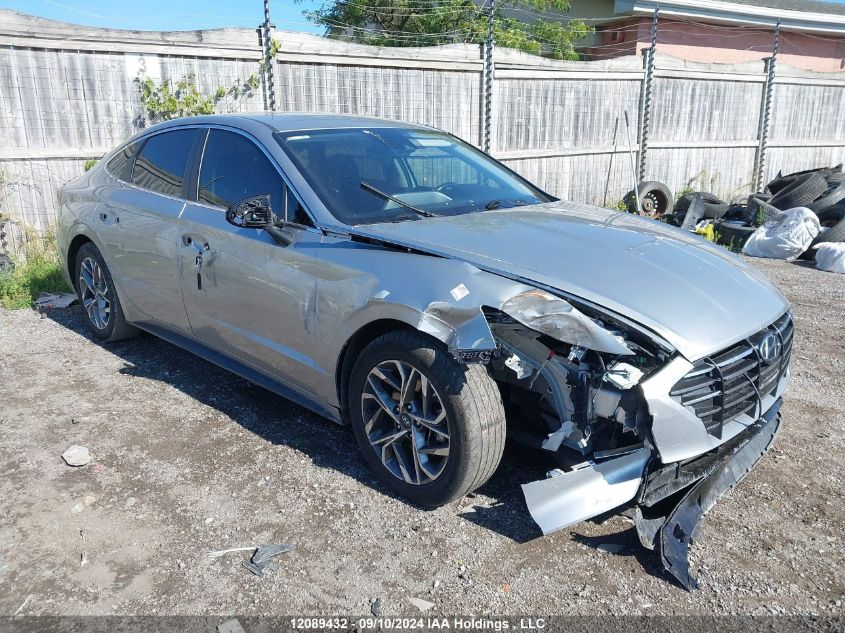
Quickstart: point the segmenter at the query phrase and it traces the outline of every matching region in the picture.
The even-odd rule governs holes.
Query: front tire
[[[100,251],[94,244],[89,242],[83,245],[78,252],[75,265],[75,276],[77,295],[86,317],[86,322],[94,337],[103,342],[111,342],[125,339],[137,335],[138,330],[126,322],[110,272]]]
[[[434,507],[446,504],[483,485],[498,467],[504,447],[506,430],[505,414],[498,388],[481,364],[462,365],[441,345],[413,331],[394,331],[377,338],[364,349],[353,367],[349,383],[349,411],[355,437],[365,459],[382,483],[396,493],[421,506]]]

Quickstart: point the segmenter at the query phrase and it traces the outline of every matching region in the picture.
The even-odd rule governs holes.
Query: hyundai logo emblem
[[[782,344],[780,338],[774,333],[770,331],[766,331],[754,338],[753,344],[762,362],[768,365],[775,361],[781,356],[782,348]]]

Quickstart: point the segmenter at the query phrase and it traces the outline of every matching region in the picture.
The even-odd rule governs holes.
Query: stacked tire
[[[764,208],[762,215],[766,220],[772,211],[778,212],[795,207],[807,207],[818,215],[822,230],[801,258],[813,260],[815,249],[820,243],[845,241],[845,176],[842,172],[842,163],[833,167],[820,168],[792,173],[785,176],[778,174],[767,186],[763,196],[771,196],[763,203],[772,209]],[[754,219],[754,224],[761,225],[759,213]]]
[[[688,226],[702,219],[713,219],[717,225],[715,229],[721,243],[736,249],[740,248],[757,228],[787,209],[806,207],[818,215],[823,230],[802,257],[813,260],[815,248],[823,242],[845,242],[845,176],[840,165],[801,171],[785,175],[779,174],[761,191],[748,196],[744,202],[725,203],[709,192],[696,192],[683,196],[675,203],[673,222],[680,226]],[[696,199],[700,201],[693,212],[689,210]],[[689,213],[694,213],[696,217],[688,218]]]

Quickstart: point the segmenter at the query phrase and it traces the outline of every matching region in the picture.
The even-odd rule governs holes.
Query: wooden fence
[[[18,223],[44,231],[55,217],[55,193],[61,185],[81,173],[86,159],[96,159],[142,127],[144,119],[137,77],[177,81],[189,76],[205,95],[257,72],[262,55],[256,32],[248,29],[177,32],[139,32],[81,27],[0,10],[0,212]],[[491,153],[551,193],[566,199],[610,205],[631,189],[643,135],[638,125],[646,72],[641,58],[631,56],[594,62],[554,61],[499,47],[495,54]],[[479,46],[462,44],[428,48],[380,48],[337,42],[306,34],[279,31],[274,34],[281,46],[273,64],[277,111],[354,113],[400,119],[437,126],[480,146],[482,139],[482,53]],[[675,191],[687,185],[728,197],[750,191],[759,150],[766,75],[764,61],[722,65],[693,63],[662,56],[658,47],[652,86],[645,178],[664,182]],[[841,162],[845,150],[845,73],[814,73],[778,65],[771,98],[771,120],[764,182],[776,173]],[[264,87],[243,98],[224,99],[220,110],[257,111],[268,109]]]

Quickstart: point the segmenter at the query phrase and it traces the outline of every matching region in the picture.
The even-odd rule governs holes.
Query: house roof
[[[614,0],[614,11],[617,16],[628,15],[652,15],[655,9],[659,9],[659,15],[670,17],[674,16],[696,20],[749,25],[766,25],[773,26],[780,23],[782,29],[797,31],[808,31],[838,34],[845,34],[845,5],[813,0]]]
[[[733,4],[749,5],[774,9],[828,14],[845,15],[845,4],[829,2],[824,2],[816,0],[731,0]]]

